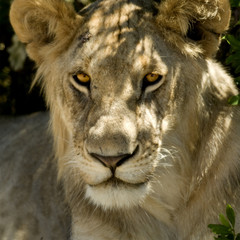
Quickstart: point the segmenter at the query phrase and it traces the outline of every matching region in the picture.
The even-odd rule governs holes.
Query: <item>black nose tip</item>
[[[121,165],[129,159],[133,157],[136,153],[138,150],[138,146],[132,154],[124,154],[116,156],[105,156],[93,153],[89,154],[93,157],[99,161],[105,166],[109,168],[113,171],[119,166]]]

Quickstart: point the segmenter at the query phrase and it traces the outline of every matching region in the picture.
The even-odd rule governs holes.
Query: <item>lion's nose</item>
[[[129,159],[133,157],[136,153],[138,150],[138,146],[132,154],[124,154],[116,156],[105,156],[94,153],[91,153],[90,155],[99,161],[105,166],[109,168],[114,172],[117,167],[121,165]]]

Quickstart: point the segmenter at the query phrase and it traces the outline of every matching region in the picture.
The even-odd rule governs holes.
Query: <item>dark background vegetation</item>
[[[27,58],[24,47],[16,38],[9,22],[9,11],[11,0],[0,0],[0,31],[1,29],[0,38],[0,114],[5,115],[15,115],[26,114],[37,111],[45,110],[45,105],[40,93],[40,89],[36,87],[29,93],[31,82],[35,74],[34,63]],[[220,49],[217,55],[217,59],[225,65],[227,70],[234,78],[239,88],[240,86],[240,0],[231,0],[232,10],[231,26],[227,35],[224,36]],[[67,0],[72,2],[77,10],[79,10],[88,3],[95,0]],[[238,104],[240,97],[236,95],[231,101],[232,104]]]

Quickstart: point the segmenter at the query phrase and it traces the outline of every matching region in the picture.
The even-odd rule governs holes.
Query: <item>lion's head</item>
[[[123,208],[141,205],[151,194],[155,194],[156,184],[163,203],[169,204],[181,195],[186,182],[191,182],[192,170],[195,164],[191,157],[196,153],[201,133],[204,129],[204,123],[212,104],[226,99],[233,88],[231,83],[221,92],[210,82],[208,68],[213,64],[206,59],[215,54],[221,33],[227,28],[230,14],[228,0],[199,1],[169,0],[162,1],[140,0],[103,0],[97,1],[77,14],[69,4],[59,0],[15,0],[11,10],[11,20],[20,40],[27,44],[28,55],[37,63],[38,70],[36,79],[40,81],[45,91],[47,101],[50,107],[59,171],[59,178],[65,182],[67,195],[71,201],[77,201],[77,197],[82,194],[93,203],[104,208]],[[212,91],[217,92],[213,97]],[[220,80],[219,86],[223,85]],[[211,73],[216,75],[221,73]]]

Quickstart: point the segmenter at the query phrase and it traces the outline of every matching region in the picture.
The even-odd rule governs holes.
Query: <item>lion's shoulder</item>
[[[48,231],[48,226],[52,229],[57,229],[57,233],[53,231],[54,236],[58,236],[58,239],[66,239],[65,234],[65,226],[57,227],[57,225],[62,225],[62,212],[63,204],[61,200],[61,190],[56,181],[56,169],[52,147],[52,138],[48,132],[48,123],[49,117],[47,113],[38,113],[28,116],[24,116],[15,118],[3,117],[0,120],[0,149],[1,153],[0,160],[0,202],[1,206],[0,213],[0,235],[5,239],[17,239],[21,240],[34,239],[54,239],[49,235],[52,231]],[[53,221],[49,224],[47,220],[51,215]]]

